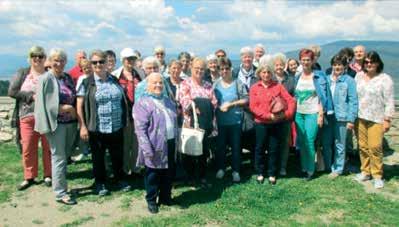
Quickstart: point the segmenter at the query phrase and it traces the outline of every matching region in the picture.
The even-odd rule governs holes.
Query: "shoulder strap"
[[[199,126],[196,110],[196,106],[194,101],[192,101],[191,104],[193,113],[194,123],[194,127],[195,129],[199,128]]]

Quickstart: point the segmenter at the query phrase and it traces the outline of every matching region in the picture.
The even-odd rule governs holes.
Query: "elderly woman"
[[[385,132],[389,131],[391,126],[391,122],[394,112],[394,88],[392,78],[387,74],[383,73],[384,65],[378,53],[374,51],[370,51],[366,55],[363,65],[364,72],[358,73],[355,78],[357,86],[357,92],[359,100],[359,104],[358,121],[356,125],[356,130],[358,138],[359,149],[361,164],[361,172],[355,176],[358,181],[365,181],[374,178],[374,187],[378,189],[384,187],[383,174],[383,137]]]
[[[274,79],[280,84],[284,86],[284,87],[291,96],[292,97],[294,96],[295,86],[295,81],[294,77],[290,76],[286,73],[284,69],[286,65],[286,56],[281,53],[277,53],[272,58],[274,73]],[[286,121],[281,123],[281,134],[282,138],[281,138],[279,147],[281,164],[280,165],[280,175],[283,176],[287,175],[286,170],[287,165],[289,150],[289,146],[290,138],[292,142],[290,130],[291,131],[291,121]]]
[[[259,61],[261,57],[265,55],[266,52],[265,49],[264,45],[263,45],[259,43],[260,44],[256,44],[254,48],[254,53],[255,51],[254,55],[253,64],[255,67],[259,67]]]
[[[220,78],[220,74],[218,68],[218,58],[213,54],[209,54],[206,59],[207,63],[207,68],[205,72],[204,79],[206,81],[212,84],[213,84]]]
[[[166,71],[167,73],[167,67],[165,59],[165,48],[162,46],[156,46],[154,49],[154,57],[156,57],[158,59],[159,63],[159,72],[163,75]]]
[[[218,127],[216,158],[217,168],[216,178],[221,179],[225,176],[226,162],[227,144],[230,144],[232,155],[232,174],[233,182],[240,182],[241,150],[241,126],[243,106],[248,104],[248,93],[241,82],[241,81],[232,78],[232,62],[227,58],[219,58],[219,62],[221,77],[222,79],[215,82],[214,87],[215,95],[218,101],[218,107],[216,111],[216,116]]]
[[[240,51],[240,55],[241,63],[239,67],[233,69],[232,76],[237,79],[241,81],[248,93],[250,88],[254,83],[258,81],[258,79],[255,74],[256,68],[253,64],[254,53],[251,47],[243,47]],[[251,162],[254,160],[255,144],[255,137],[254,120],[252,114],[246,106],[244,109],[242,127],[242,148],[245,148],[251,152],[252,157],[250,158]],[[267,56],[263,56],[263,58]]]
[[[77,202],[67,194],[67,182],[66,178],[67,164],[67,159],[73,147],[77,129],[76,108],[75,110],[76,97],[75,87],[72,78],[63,71],[67,62],[67,56],[64,50],[60,49],[52,49],[49,54],[49,58],[51,65],[51,69],[43,76],[38,80],[34,111],[35,123],[34,130],[41,134],[45,134],[50,146],[52,166],[52,183],[53,189],[56,195],[56,201],[69,205],[73,205]]]
[[[208,137],[214,129],[213,123],[214,119],[214,110],[217,105],[217,101],[212,86],[209,82],[203,80],[203,76],[205,69],[205,61],[200,58],[194,58],[192,65],[192,75],[181,83],[181,90],[179,100],[182,107],[184,119],[183,127],[189,127],[194,125],[192,117],[192,112],[191,103],[194,101],[197,107],[196,111],[199,121],[199,127],[206,131],[203,140],[203,155],[196,157],[183,155],[183,161],[186,171],[190,176],[194,177],[197,169],[199,173],[200,182],[203,187],[207,185],[205,177],[206,173],[206,166],[209,149],[209,139]]]
[[[338,54],[331,58],[332,74],[328,75],[327,77],[332,95],[334,110],[334,115],[327,115],[328,123],[322,127],[322,140],[324,164],[326,169],[331,169],[330,178],[335,178],[342,174],[344,169],[346,149],[346,144],[347,132],[354,129],[354,123],[357,117],[358,107],[358,102],[356,90],[356,84],[353,78],[345,72],[348,62],[346,57]]]
[[[160,62],[155,57],[151,56],[144,58],[142,65],[143,63],[143,67],[145,75],[147,76],[152,73],[155,72],[160,72]],[[137,86],[135,90],[135,95],[134,97],[135,101],[138,101],[138,99],[146,95],[147,95],[147,79],[143,79]],[[168,95],[166,90],[164,86],[163,93],[163,95],[166,96]]]
[[[187,52],[181,52],[178,56],[178,60],[179,60],[182,66],[181,67],[182,72],[181,73],[180,77],[183,79],[187,78],[187,77],[191,76],[190,66],[191,58],[190,54]]]
[[[296,78],[295,96],[297,101],[297,110],[295,118],[297,132],[300,145],[300,152],[302,171],[305,172],[305,180],[311,180],[315,171],[315,142],[318,131],[323,125],[324,115],[332,111],[332,101],[331,94],[326,77],[322,71],[311,69],[315,58],[313,51],[308,49],[302,49],[299,54],[299,58],[303,69],[302,73]]]
[[[135,165],[137,158],[137,139],[134,130],[133,121],[131,112],[134,102],[134,97],[135,89],[141,80],[139,74],[134,68],[137,57],[135,52],[130,48],[124,48],[120,53],[122,64],[122,70],[117,71],[115,75],[118,79],[119,83],[123,89],[126,96],[128,100],[128,112],[129,120],[124,130],[124,138],[130,138],[128,139],[124,139],[124,150],[123,165],[125,173],[130,174],[134,171],[138,171]]]
[[[24,181],[16,188],[19,190],[25,190],[36,182],[34,180],[38,175],[38,142],[41,140],[43,155],[42,154],[43,164],[44,182],[47,186],[51,186],[51,158],[49,146],[45,136],[34,131],[35,120],[34,115],[34,110],[37,86],[39,78],[43,76],[45,73],[44,63],[46,59],[46,55],[44,49],[39,46],[32,46],[28,53],[28,61],[30,65],[28,68],[23,68],[19,69],[16,75],[11,82],[8,93],[9,96],[16,99],[12,120],[12,126],[17,128],[17,144],[22,146],[22,163],[24,171]]]
[[[95,187],[96,193],[100,196],[106,196],[109,192],[106,186],[106,175],[104,157],[107,148],[111,156],[113,172],[115,179],[119,184],[120,189],[124,191],[130,190],[130,186],[124,181],[123,162],[123,146],[124,142],[123,129],[128,119],[127,112],[127,103],[123,88],[119,85],[118,80],[106,71],[105,60],[106,57],[103,51],[95,50],[90,54],[90,59],[92,66],[94,75],[83,80],[82,84],[77,93],[78,98],[77,105],[80,127],[80,135],[82,139],[89,142],[91,148],[92,154],[93,173],[95,180]]]
[[[273,80],[273,75],[271,67],[267,65],[261,65],[256,71],[256,75],[261,79],[250,88],[250,102],[249,106],[255,118],[256,145],[255,152],[255,168],[257,176],[256,180],[259,183],[263,183],[264,179],[265,157],[264,159],[266,149],[268,153],[267,156],[269,183],[275,185],[277,181],[276,179],[276,175],[278,163],[278,145],[288,136],[283,134],[286,130],[284,124],[293,117],[295,110],[295,101],[292,97],[282,85]]]
[[[174,166],[175,140],[177,136],[176,108],[174,102],[170,99],[162,95],[163,87],[163,80],[161,74],[153,72],[147,77],[148,83],[147,89],[148,95],[142,98],[134,105],[133,112],[133,116],[135,123],[135,127],[139,143],[139,148],[138,165],[145,167],[145,177],[146,199],[148,206],[148,210],[152,213],[158,213],[157,198],[159,204],[172,205],[171,192],[172,187],[171,183],[173,175],[172,171]]]

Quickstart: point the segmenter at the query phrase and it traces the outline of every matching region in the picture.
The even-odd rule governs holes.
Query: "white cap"
[[[129,48],[125,48],[120,52],[120,56],[122,63],[124,59],[124,58],[133,57],[138,58],[137,54],[132,50],[134,49]]]

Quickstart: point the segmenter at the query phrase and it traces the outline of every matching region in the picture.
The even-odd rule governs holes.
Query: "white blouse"
[[[366,74],[362,71],[357,73],[355,79],[357,86],[357,91],[359,103],[359,109],[358,116],[359,118],[377,123],[383,123],[385,118],[392,118],[394,114],[395,109],[394,100],[394,91],[393,80],[388,74],[382,73],[374,77],[368,81],[366,81]]]

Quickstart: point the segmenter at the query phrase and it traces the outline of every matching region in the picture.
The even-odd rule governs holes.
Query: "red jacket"
[[[271,118],[270,106],[273,98],[279,95],[287,102],[287,108],[284,113],[285,113],[285,120],[291,120],[294,115],[296,107],[296,102],[294,98],[288,93],[284,86],[273,81],[267,88],[262,84],[262,81],[259,81],[252,86],[251,86],[249,94],[249,107],[251,111],[254,115],[255,122],[260,123],[272,123]]]
[[[74,67],[70,69],[68,73],[71,77],[73,80],[75,86],[76,86],[78,78],[82,75],[84,74],[81,68],[79,67],[81,66],[75,65]]]

